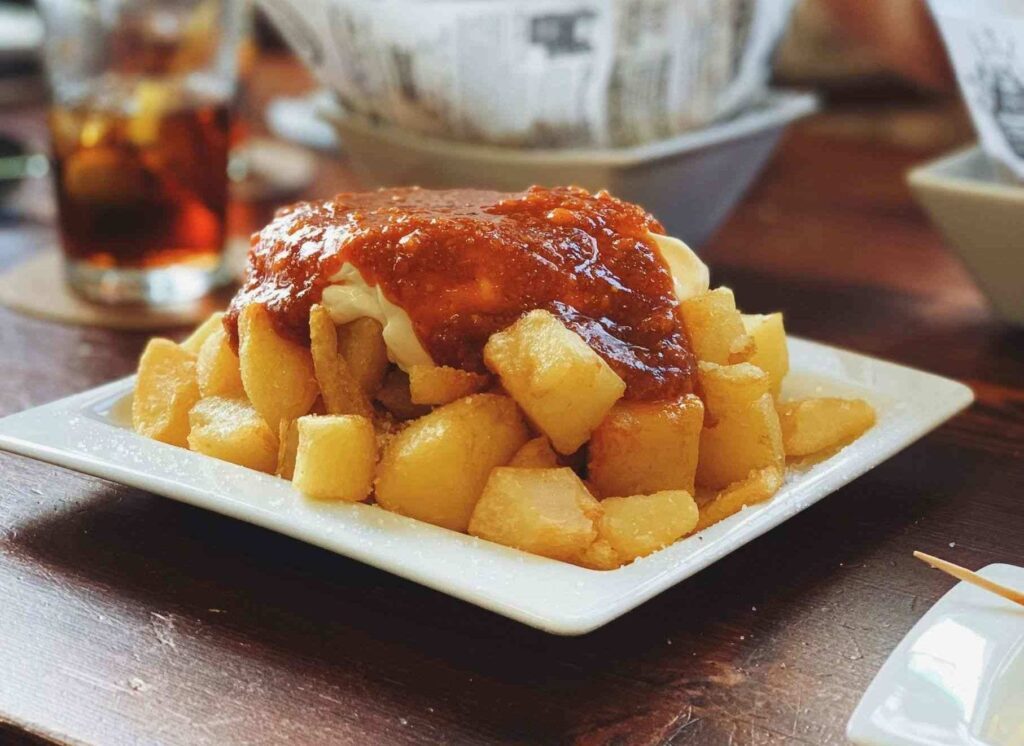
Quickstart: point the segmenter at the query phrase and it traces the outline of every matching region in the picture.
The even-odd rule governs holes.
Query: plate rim
[[[784,501],[790,481],[775,499],[744,511],[639,561],[613,571],[595,571],[528,554],[364,505],[335,505],[296,501],[290,482],[148,439],[85,410],[130,390],[134,375],[0,418],[0,449],[171,498],[281,533],[397,575],[542,630],[559,635],[582,635],[606,624],[741,547],[885,461],[968,406],[974,400],[972,389],[953,379],[789,335],[790,355],[836,359],[846,366],[859,366],[872,374],[876,387],[859,386],[880,396],[879,373],[913,378],[919,389],[945,394],[917,408],[914,423],[898,420],[885,430],[872,431],[796,479],[795,497]],[[417,547],[402,544],[393,557],[360,537],[378,532],[385,543],[404,533],[442,542],[432,548],[443,555],[453,552],[515,582],[543,582],[547,588],[560,587],[559,606],[542,608],[537,603],[510,596],[510,582],[493,587],[454,574],[442,558],[429,557],[419,563],[407,560]],[[160,456],[145,462],[150,471],[89,452],[88,437],[98,433],[110,437],[116,446]],[[244,486],[261,485],[260,491],[243,500],[212,488],[219,474]],[[188,464],[190,483],[160,475],[154,461]],[[60,423],[62,439],[81,438],[75,449],[54,444],[55,437],[31,436],[34,430]],[[343,525],[327,525],[314,537],[309,528],[326,515],[345,513],[350,517]],[[289,500],[274,511],[257,503]],[[180,466],[163,472],[181,474]],[[200,478],[204,472],[214,474],[204,482]]]

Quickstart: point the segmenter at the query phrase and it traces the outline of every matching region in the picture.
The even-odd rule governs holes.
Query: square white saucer
[[[960,582],[929,610],[893,651],[870,685],[848,723],[847,736],[861,746],[1019,746],[1024,743],[1024,607],[975,586]],[[1015,589],[1024,589],[1024,568],[1003,564],[992,564],[979,571],[982,576]]]

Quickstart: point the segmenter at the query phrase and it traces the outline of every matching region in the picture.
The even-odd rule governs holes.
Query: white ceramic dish
[[[847,736],[862,746],[918,746],[937,744],[944,746],[1020,746],[1024,741],[1024,607],[965,583],[959,583],[933,606],[898,645],[874,679],[848,723]],[[1024,589],[1024,568],[996,563],[979,571],[982,576],[1017,589]]]
[[[458,142],[427,136],[345,115],[335,108],[326,108],[323,115],[336,126],[353,168],[367,186],[398,186],[414,184],[430,188],[482,187],[514,192],[532,185],[575,184],[591,190],[607,189],[620,198],[643,205],[663,223],[670,234],[699,247],[725,219],[766,163],[787,125],[815,111],[818,101],[812,94],[775,90],[759,105],[734,118],[661,141],[625,148],[548,150],[514,148]]]
[[[829,394],[867,397],[878,411],[878,424],[857,441],[827,460],[802,470],[792,470],[783,489],[768,503],[751,508],[648,557],[612,572],[593,571],[521,552],[396,515],[373,506],[317,504],[300,497],[286,481],[140,437],[127,427],[132,379],[125,379],[0,420],[0,447],[18,453],[153,492],[274,530],[372,565],[549,632],[568,635],[585,633],[605,624],[754,539],[898,452],[969,404],[973,398],[970,389],[951,380],[808,341],[790,339],[791,371],[786,384],[787,395]]]
[[[942,157],[912,170],[907,178],[916,196],[1003,319],[1024,327],[1024,253],[1021,249],[1020,238],[1024,233],[1024,186],[998,170],[978,146],[974,146]]]

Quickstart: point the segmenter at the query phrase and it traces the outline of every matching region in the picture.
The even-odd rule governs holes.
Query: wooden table
[[[908,144],[877,135],[874,116],[831,115],[794,127],[760,182],[705,253],[717,282],[731,284],[748,310],[784,309],[790,331],[967,381],[979,398],[968,412],[862,478],[719,563],[596,633],[575,640],[551,637],[400,579],[278,535],[154,496],[16,456],[0,455],[0,721],[0,739],[96,743],[562,743],[842,743],[845,723],[862,692],[896,642],[952,582],[910,557],[915,548],[973,567],[1024,559],[1024,332],[999,324],[907,193],[903,173],[943,143]],[[43,403],[132,372],[146,335],[57,326],[0,310],[0,415]],[[9,265],[54,238],[51,226],[8,221],[0,227],[0,266]],[[323,195],[347,179],[343,164],[326,162],[312,194]],[[294,78],[294,67],[278,65],[256,79],[269,81]]]

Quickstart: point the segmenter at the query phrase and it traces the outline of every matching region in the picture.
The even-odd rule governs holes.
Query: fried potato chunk
[[[666,490],[650,494],[608,498],[601,501],[602,514],[598,522],[598,535],[607,541],[619,559],[621,564],[648,555],[667,546],[693,530],[698,521],[698,507],[690,493],[684,490]]]
[[[215,312],[204,321],[184,340],[179,344],[183,349],[197,356],[201,348],[209,336],[217,329],[223,329],[223,312]]]
[[[698,366],[698,375],[707,408],[706,419],[708,424],[713,424],[724,416],[743,409],[751,402],[770,392],[770,379],[767,373],[751,364],[721,365],[701,362]]]
[[[368,497],[372,488],[375,467],[377,460],[377,442],[373,423],[369,418],[356,415],[329,415],[325,416],[304,416],[297,420],[298,444],[292,481],[295,487],[304,494],[313,499],[352,502],[363,501]]]
[[[506,396],[494,394],[475,394],[445,405],[414,421],[389,441],[378,468],[375,486],[377,503],[386,509],[457,531],[465,531],[491,470],[507,463],[528,438],[528,432],[515,403]]]
[[[700,512],[695,531],[700,531],[738,512],[748,506],[769,500],[781,487],[783,480],[783,471],[779,467],[771,466],[761,469],[755,469],[744,479],[733,483],[718,492],[700,507]]]
[[[542,309],[527,314],[507,329],[492,335],[485,346],[484,357],[487,367],[499,376],[502,384],[538,429],[548,437],[556,451],[562,454],[572,454],[587,440],[615,402],[623,396],[626,386],[622,379],[586,343],[581,337],[567,328],[552,314]]]
[[[351,372],[345,358],[339,353],[337,329],[329,313],[323,306],[316,304],[311,309],[309,318],[310,332],[310,349],[316,378],[327,414],[340,415],[349,414],[372,417],[373,412],[372,407],[360,383]]]
[[[351,373],[359,382],[367,397],[373,397],[382,386],[389,362],[381,324],[373,318],[363,317],[337,327],[338,349],[345,360]]]
[[[500,467],[492,471],[469,523],[469,533],[483,539],[555,559],[571,561],[580,556],[598,536],[594,521],[600,516],[601,507],[570,468],[547,469]]]
[[[415,404],[428,405],[443,405],[465,396],[485,390],[491,381],[490,376],[445,366],[414,365],[409,371],[411,401]]]
[[[754,339],[755,350],[748,362],[762,369],[769,375],[771,392],[777,397],[784,379],[789,369],[789,358],[782,313],[774,313],[765,315],[742,315],[745,331]]]
[[[191,427],[187,442],[191,450],[219,459],[262,472],[273,473],[277,464],[278,446],[277,437],[253,406],[245,400],[220,397],[209,397],[198,401],[188,414]]]
[[[741,315],[736,307],[733,293],[729,288],[721,287],[681,302],[680,307],[685,327],[697,360],[726,365],[747,361],[755,351],[754,341],[745,330]]]
[[[787,457],[805,456],[837,448],[853,441],[876,423],[876,413],[869,403],[861,399],[823,398],[809,398],[780,403],[778,407],[784,449]]]
[[[705,408],[698,396],[688,395],[675,401],[655,402],[621,401],[614,406],[592,435],[589,446],[588,480],[598,494],[606,497],[648,494],[665,490],[680,490],[693,491],[698,459],[698,450]]]
[[[700,440],[696,483],[701,486],[718,489],[743,479],[753,470],[769,466],[783,467],[784,457],[779,419],[770,390],[770,378],[764,371],[748,363],[726,366],[702,362],[699,366],[699,374],[707,409],[705,424]]]
[[[202,345],[197,356],[196,367],[199,389],[203,397],[220,396],[231,398],[245,398],[241,377],[239,358],[232,349],[223,326],[213,330]]]
[[[310,352],[302,346],[279,335],[274,329],[269,315],[263,306],[253,303],[245,307],[239,317],[239,353],[241,376],[246,395],[271,428],[273,433],[277,432],[281,420],[295,419],[307,413],[320,393],[315,376]]]
[[[132,422],[135,432],[153,439],[181,447],[187,447],[187,437],[189,433],[189,411],[200,397],[196,373],[196,356],[168,339],[154,338],[147,345],[140,359],[132,404]]]
[[[540,436],[525,443],[515,454],[508,465],[513,467],[528,468],[556,468],[560,465],[558,459],[547,438]]]
[[[409,376],[398,368],[394,368],[388,372],[383,382],[376,394],[376,398],[397,420],[408,420],[423,416],[430,411],[430,407],[426,405],[416,404],[412,402]]]
[[[298,420],[281,420],[279,427],[278,439],[279,445],[277,462],[276,475],[290,481],[293,477],[298,446]]]
[[[623,564],[623,560],[608,540],[599,536],[597,539],[571,560],[575,564],[594,570],[615,570]]]

